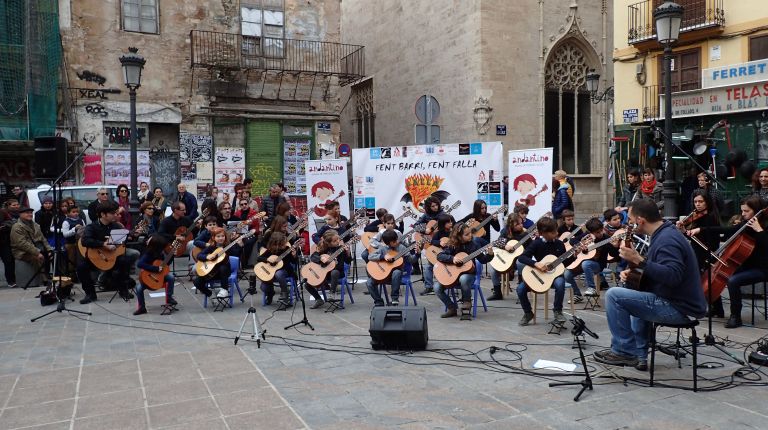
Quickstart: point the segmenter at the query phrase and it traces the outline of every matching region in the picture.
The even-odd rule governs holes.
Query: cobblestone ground
[[[180,311],[170,316],[160,316],[162,297],[147,297],[149,314],[132,317],[136,302],[108,301],[112,293],[100,293],[98,302],[83,306],[71,301],[70,308],[94,312],[90,318],[56,313],[32,324],[29,319],[54,308],[40,308],[37,289],[0,289],[0,428],[68,429],[175,428],[193,429],[400,428],[653,429],[768,428],[768,388],[744,385],[712,392],[740,367],[713,347],[700,347],[699,361],[712,365],[699,370],[699,394],[681,388],[691,387],[691,356],[683,357],[681,370],[670,355],[657,354],[657,381],[679,388],[647,387],[648,373],[629,369],[605,369],[590,361],[595,378],[594,390],[585,392],[580,402],[572,401],[579,387],[548,387],[552,379],[577,382],[583,378],[567,372],[540,371],[552,378],[527,374],[539,358],[568,363],[579,360],[570,333],[548,334],[549,326],[541,314],[537,325],[518,327],[521,311],[513,297],[492,303],[472,321],[440,320],[441,306],[435,296],[416,297],[429,313],[429,351],[410,354],[371,351],[368,332],[371,300],[361,282],[353,292],[355,303],[333,313],[307,309],[314,331],[302,326],[285,331],[283,327],[301,319],[301,308],[277,311],[275,306],[261,306],[261,294],[255,297],[257,313],[268,333],[260,348],[246,334],[235,347],[233,337],[247,313],[249,298],[220,313],[203,308],[189,281],[176,287]],[[729,338],[728,350],[740,357],[744,349],[735,343],[749,343],[766,334],[767,323],[759,313],[757,326],[725,331],[721,318],[714,321],[714,335]],[[610,337],[603,310],[584,310],[577,304],[577,313],[600,339],[587,338],[587,354],[608,346]],[[745,322],[750,321],[750,305],[745,303]],[[483,279],[484,294],[489,295],[490,281]],[[661,331],[658,339],[668,341],[671,335]],[[698,330],[701,337],[707,329],[705,324]],[[491,359],[490,347],[498,348]]]

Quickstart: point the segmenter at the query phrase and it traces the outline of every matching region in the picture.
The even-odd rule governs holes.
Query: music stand
[[[88,144],[76,155],[72,161],[64,170],[59,177],[53,180],[51,184],[51,188],[46,193],[53,191],[53,206],[57,212],[60,212],[57,198],[60,191],[61,183],[66,176],[68,171],[79,161],[88,149],[92,147],[90,143],[86,143]],[[58,290],[61,282],[61,276],[54,276],[51,281],[52,289],[58,300],[58,304],[56,309],[31,319],[32,323],[55,312],[60,313],[64,311],[82,314],[89,316],[93,314],[90,312],[68,309],[66,306],[66,299],[61,297]],[[58,252],[60,244],[61,229],[58,220],[54,219],[54,249],[53,272],[55,275],[58,265]]]

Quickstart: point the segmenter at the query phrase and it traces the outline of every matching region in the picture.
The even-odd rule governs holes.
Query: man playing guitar
[[[94,222],[85,227],[82,243],[85,248],[94,249],[102,248],[110,252],[116,250],[116,245],[111,243],[111,230],[122,229],[122,225],[116,222],[117,212],[119,207],[115,201],[106,201],[99,204],[96,209],[98,219]],[[94,281],[91,273],[98,270],[88,258],[83,258],[77,268],[77,273],[82,285],[85,296],[79,303],[86,304],[97,300]],[[130,297],[126,281],[129,279],[130,255],[125,254],[117,257],[113,269],[112,284],[115,285],[121,297],[126,300]]]
[[[594,354],[596,361],[610,365],[633,366],[639,370],[647,370],[647,357],[650,323],[686,323],[689,317],[702,318],[708,309],[701,285],[696,256],[685,236],[672,224],[663,220],[654,201],[649,199],[638,199],[629,204],[629,223],[636,225],[636,233],[650,235],[650,245],[646,257],[641,256],[635,249],[622,244],[620,251],[621,257],[643,271],[639,290],[624,288],[610,288],[605,295],[606,314],[612,337],[610,350],[599,351]],[[632,268],[621,272],[621,281],[626,281]]]

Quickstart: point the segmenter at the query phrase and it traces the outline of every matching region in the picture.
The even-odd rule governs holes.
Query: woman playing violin
[[[706,228],[719,226],[719,214],[712,195],[703,190],[699,189],[692,192],[693,199],[694,211],[688,216],[675,224],[685,233],[695,228]],[[706,270],[707,264],[707,259],[709,255],[709,251],[715,252],[719,245],[719,235],[715,234],[709,234],[705,232],[700,232],[696,235],[690,236],[700,271]],[[715,317],[724,317],[724,311],[722,303],[722,299],[718,297],[716,301],[711,304],[709,311]]]
[[[768,259],[768,231],[766,231],[766,216],[762,215],[759,220],[755,215],[766,206],[759,196],[750,196],[741,201],[741,211],[742,223],[746,223],[747,227],[743,230],[743,234],[750,236],[754,241],[754,249],[750,255],[727,281],[730,299],[731,314],[725,326],[727,328],[735,328],[742,325],[741,315],[742,301],[741,286],[762,282],[768,280],[768,271],[765,264]],[[702,227],[689,230],[688,234],[694,236],[702,232],[718,236],[722,234],[727,238],[734,235],[740,229],[740,225],[735,226],[715,227]]]

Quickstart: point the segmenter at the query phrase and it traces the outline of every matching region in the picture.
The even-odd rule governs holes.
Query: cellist
[[[706,233],[722,234],[727,238],[735,234],[745,222],[747,227],[742,232],[755,240],[755,247],[751,254],[727,281],[730,299],[731,314],[725,325],[726,328],[736,328],[742,325],[741,315],[742,301],[741,286],[768,281],[768,270],[765,263],[768,259],[768,233],[766,229],[766,219],[764,215],[757,219],[756,214],[764,207],[764,203],[758,195],[745,198],[741,202],[741,212],[742,224],[734,226],[696,228],[688,231],[688,235],[698,235],[702,230]]]

